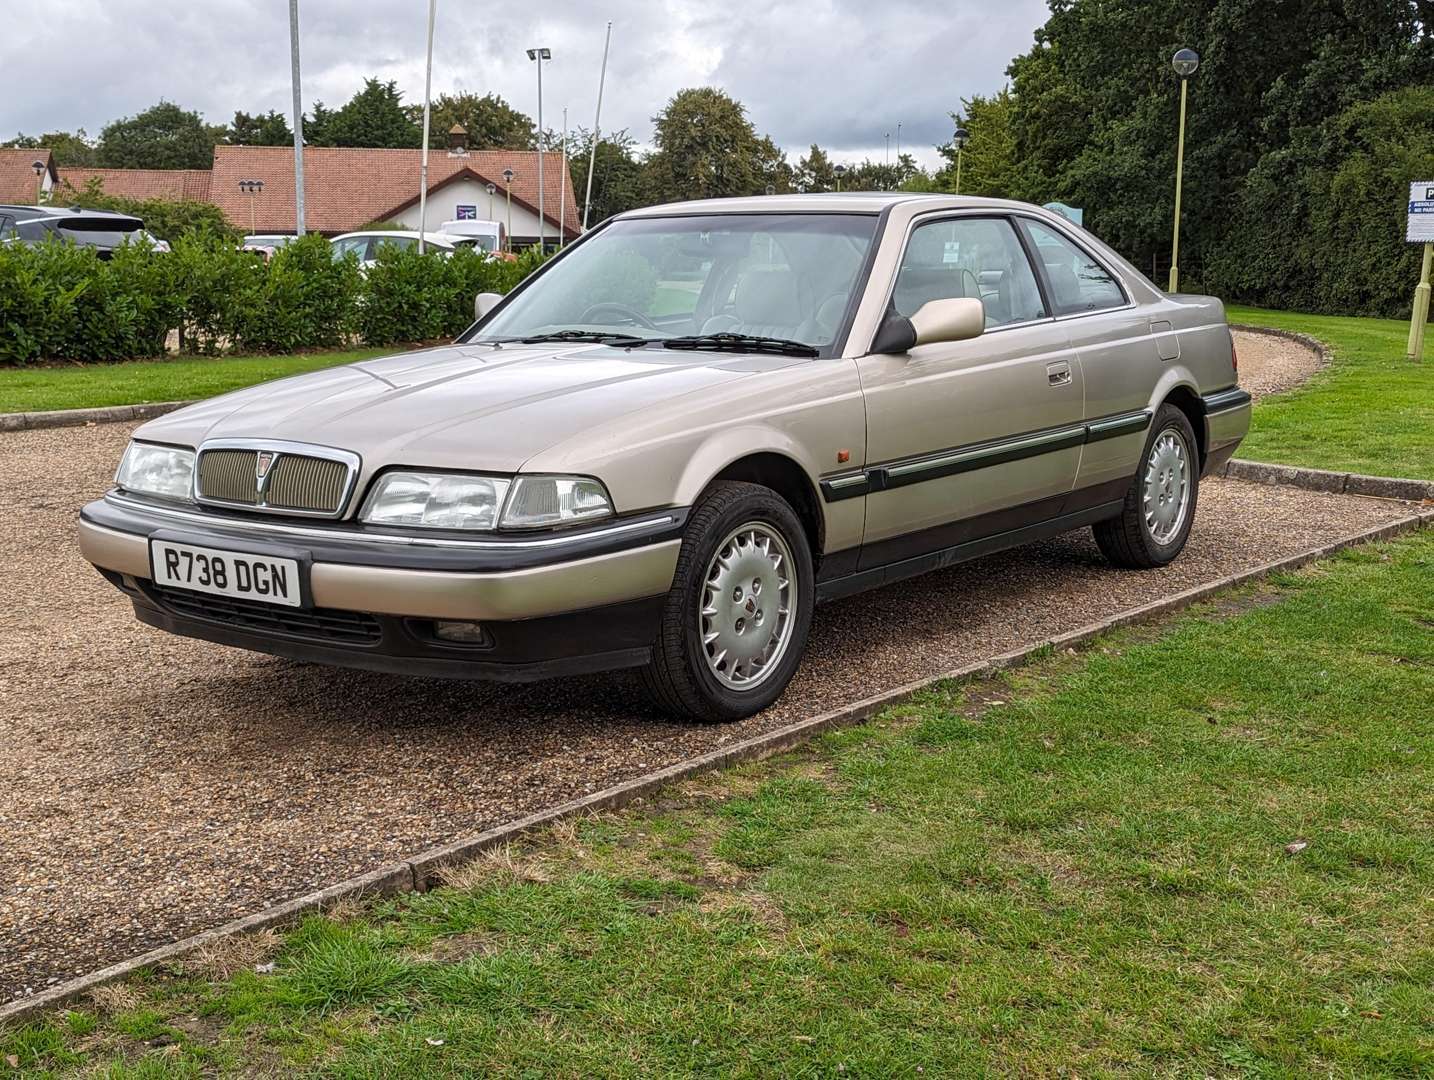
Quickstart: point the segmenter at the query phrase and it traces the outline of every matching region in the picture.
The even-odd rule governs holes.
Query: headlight
[[[500,509],[510,484],[508,479],[467,475],[394,472],[383,475],[376,484],[361,514],[362,519],[370,523],[438,528],[492,530],[496,526]]]
[[[509,528],[534,528],[602,518],[613,514],[611,503],[603,484],[593,479],[578,477],[521,476],[516,479],[514,488],[503,514],[501,524]]]
[[[130,442],[115,476],[115,484],[124,490],[175,499],[189,499],[191,495],[195,453],[191,450],[138,442]]]
[[[513,479],[470,475],[409,472],[391,472],[379,478],[360,515],[363,521],[374,524],[491,531],[499,527],[529,529],[594,520],[614,513],[604,486],[594,479],[578,477],[526,476]]]

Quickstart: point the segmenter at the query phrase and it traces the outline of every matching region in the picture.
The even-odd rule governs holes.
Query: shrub
[[[365,276],[352,257],[335,261],[329,241],[313,234],[279,250],[268,263],[213,233],[197,232],[177,238],[169,254],[154,253],[145,244],[125,245],[104,261],[91,250],[55,240],[33,247],[16,243],[0,244],[0,364],[27,364],[38,360],[111,361],[162,354],[168,330],[179,328],[182,349],[212,356],[229,351],[280,352],[341,346],[358,339],[375,346],[453,337],[470,324],[477,292],[508,292],[545,259],[534,250],[509,262],[463,248],[446,259],[388,246]]]
[[[268,264],[257,294],[257,303],[247,308],[237,336],[240,345],[247,351],[282,352],[342,345],[352,330],[361,277],[354,258],[334,259],[331,244],[323,237],[312,233],[280,249]],[[244,255],[253,261],[259,262],[253,255]]]

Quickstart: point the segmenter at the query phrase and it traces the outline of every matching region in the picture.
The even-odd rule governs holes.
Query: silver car
[[[479,296],[477,321],[454,344],[297,376],[199,403],[140,426],[119,467],[113,490],[81,512],[83,553],[130,598],[141,621],[174,633],[300,659],[416,675],[516,680],[634,667],[661,706],[699,720],[732,720],[771,705],[791,679],[805,650],[814,604],[1088,525],[1111,562],[1133,568],[1165,565],[1183,550],[1196,513],[1200,479],[1229,459],[1249,426],[1250,396],[1238,388],[1234,352],[1221,303],[1205,296],[1164,294],[1096,238],[1043,209],[1014,202],[918,194],[842,194],[694,202],[631,211],[586,234],[506,297]]]

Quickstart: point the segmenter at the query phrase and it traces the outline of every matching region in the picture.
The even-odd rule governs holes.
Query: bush
[[[352,257],[335,261],[329,241],[315,234],[280,249],[268,263],[217,235],[201,231],[178,237],[169,254],[154,253],[146,244],[125,245],[104,261],[90,249],[54,240],[34,247],[16,243],[0,244],[0,364],[25,364],[47,359],[110,361],[162,355],[168,330],[179,328],[182,350],[214,356],[237,348],[250,352],[288,352],[363,343],[380,346],[453,337],[472,322],[474,297],[481,291],[508,292],[545,259],[533,250],[513,260],[491,259],[465,248],[446,259],[388,246],[365,276]]]
[[[247,310],[237,336],[240,345],[247,351],[282,352],[342,345],[353,330],[356,302],[361,278],[354,258],[335,260],[330,243],[320,235],[310,234],[280,249],[267,264],[255,305]],[[257,263],[253,255],[246,256]]]
[[[92,250],[52,240],[31,249],[17,244],[0,245],[0,361],[21,364],[52,356],[82,361],[109,361],[163,354],[167,331],[176,324],[181,310],[168,263],[143,244],[125,245],[108,261],[98,259]]]

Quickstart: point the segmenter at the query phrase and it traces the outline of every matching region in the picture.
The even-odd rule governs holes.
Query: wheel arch
[[[1195,435],[1199,459],[1202,472],[1208,455],[1207,436],[1204,404],[1197,387],[1187,374],[1171,372],[1169,380],[1163,380],[1154,399],[1156,403],[1153,411],[1157,411],[1161,405],[1169,404],[1181,410],[1186,416]]]
[[[737,481],[757,484],[775,491],[789,503],[803,525],[811,552],[814,566],[820,563],[826,539],[826,522],[818,489],[809,472],[792,454],[781,450],[767,448],[726,454],[723,461],[700,486],[693,501],[714,484],[725,481]]]

